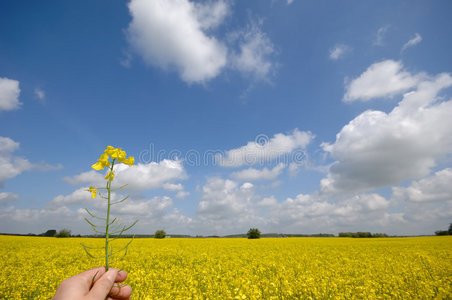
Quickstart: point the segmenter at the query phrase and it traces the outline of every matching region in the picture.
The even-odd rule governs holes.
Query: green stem
[[[109,247],[109,231],[110,221],[109,223],[110,216],[111,196],[111,183],[110,179],[108,179],[107,184],[107,190],[108,194],[107,201],[108,199],[107,208],[106,224],[105,239],[105,263],[106,271],[110,270],[109,269],[109,251],[108,253]],[[115,161],[115,159],[113,159],[110,169],[110,172],[113,172],[113,168]]]

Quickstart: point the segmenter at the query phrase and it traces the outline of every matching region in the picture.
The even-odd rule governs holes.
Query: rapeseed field
[[[272,238],[255,240],[241,239],[135,239],[125,259],[113,266],[126,270],[129,274],[128,284],[133,287],[133,299],[452,299],[452,236],[439,237],[424,237],[365,239],[341,238]],[[104,239],[24,237],[0,236],[0,287],[0,299],[50,299],[59,283],[65,278],[102,264],[87,257],[79,243],[102,246]]]

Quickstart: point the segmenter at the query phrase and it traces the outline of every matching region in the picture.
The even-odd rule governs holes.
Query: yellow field
[[[295,238],[251,240],[243,239],[135,239],[125,260],[114,266],[129,271],[128,284],[134,288],[133,299],[339,299],[363,298],[368,299],[452,299],[452,237],[434,237],[363,239],[341,238]],[[59,283],[65,278],[98,265],[83,252],[80,242],[102,245],[102,240],[72,238],[68,239],[0,236],[0,299],[50,299]]]

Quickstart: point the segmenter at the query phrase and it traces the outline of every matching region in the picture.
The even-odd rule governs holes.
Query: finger
[[[122,300],[125,299],[129,299],[132,293],[132,289],[131,287],[127,285],[123,285],[115,283],[110,292],[108,296],[113,299],[118,299]]]
[[[105,267],[98,267],[86,271],[77,275],[76,276],[83,280],[85,286],[88,286],[88,288],[91,288],[94,283],[100,278],[103,276],[106,271],[105,272]]]
[[[95,299],[103,299],[108,295],[116,280],[117,275],[119,270],[117,269],[111,268],[105,273],[97,280],[89,293],[89,295]]]
[[[122,282],[126,280],[128,275],[126,271],[120,270],[118,273],[117,277],[116,278],[116,282]]]

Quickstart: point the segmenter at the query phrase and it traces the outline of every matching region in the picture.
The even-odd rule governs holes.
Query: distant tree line
[[[61,230],[57,232],[57,230],[53,229],[49,229],[51,230],[48,230],[44,233],[39,234],[39,236],[50,237],[56,237],[60,238],[73,237],[71,234],[71,230],[67,229],[61,229]],[[80,235],[76,236],[79,237],[80,237]]]
[[[379,238],[388,237],[388,235],[384,233],[377,233],[373,234],[370,232],[339,232],[339,237],[343,237],[362,238]]]
[[[438,236],[448,235],[452,235],[452,224],[451,222],[448,230],[439,230],[434,233]]]

